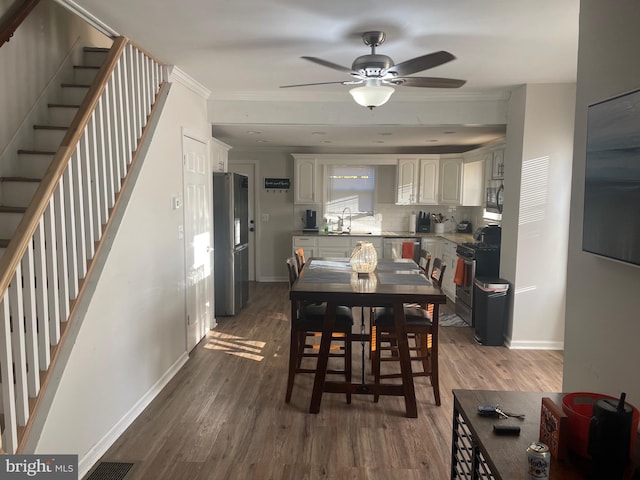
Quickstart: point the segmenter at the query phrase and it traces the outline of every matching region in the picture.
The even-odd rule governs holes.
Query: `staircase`
[[[9,242],[32,199],[40,183],[52,161],[79,108],[107,55],[109,50],[104,48],[86,47],[83,50],[83,64],[73,66],[73,76],[70,82],[61,83],[56,103],[47,103],[46,114],[39,124],[32,125],[32,143],[17,150],[15,161],[8,161],[9,171],[0,177],[0,256],[4,253]]]
[[[73,68],[72,79],[60,84],[58,98],[42,109],[46,114],[21,137],[30,139],[1,164],[3,174],[0,180],[0,362],[0,427],[2,431],[2,446],[7,453],[21,453],[40,408],[62,350],[69,350],[74,343],[72,337],[66,342],[71,323],[82,322],[77,308],[84,293],[115,211],[119,210],[123,191],[131,188],[131,171],[137,163],[150,118],[155,115],[159,99],[166,97],[166,67],[123,37],[117,37],[110,49],[85,48],[83,64]]]

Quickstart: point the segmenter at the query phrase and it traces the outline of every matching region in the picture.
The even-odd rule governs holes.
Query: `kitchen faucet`
[[[345,207],[343,210],[342,215],[339,219],[339,226],[342,227],[344,226],[344,221],[345,213],[348,209],[349,213],[349,226],[347,231],[350,233],[351,232],[352,222],[352,213],[350,209],[350,207]]]

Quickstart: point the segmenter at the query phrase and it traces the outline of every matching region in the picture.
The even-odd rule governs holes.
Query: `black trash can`
[[[473,307],[475,331],[475,340],[483,345],[490,346],[501,346],[504,342],[504,332],[506,323],[509,282],[500,278],[477,277],[474,282],[474,288]]]

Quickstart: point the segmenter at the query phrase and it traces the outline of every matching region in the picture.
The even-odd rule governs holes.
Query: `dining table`
[[[309,411],[311,413],[319,413],[323,392],[338,393],[393,395],[404,396],[406,417],[417,418],[417,406],[411,364],[406,322],[403,305],[407,303],[434,304],[433,315],[438,318],[439,306],[446,303],[446,296],[439,286],[433,284],[416,263],[410,259],[379,259],[374,271],[368,274],[354,272],[347,258],[315,258],[307,259],[296,282],[290,287],[291,315],[296,315],[296,303],[301,302],[327,302]],[[332,333],[336,319],[336,308],[341,305],[356,307],[393,307],[402,383],[366,383],[363,378],[361,383],[342,381],[327,381],[326,377]],[[353,341],[371,341],[370,333],[353,334]]]

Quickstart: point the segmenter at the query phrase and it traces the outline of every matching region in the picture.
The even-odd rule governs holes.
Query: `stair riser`
[[[35,192],[39,185],[37,182],[2,182],[0,185],[0,204],[14,206],[27,207],[31,201]]]
[[[106,52],[99,52],[85,51],[83,54],[83,64],[89,66],[101,66],[104,62],[106,60],[107,54]]]
[[[89,89],[85,87],[65,87],[61,89],[62,91],[62,103],[74,105],[80,105],[82,101],[85,97]]]
[[[98,69],[84,69],[80,68],[78,69],[74,69],[74,76],[73,74],[74,79],[73,83],[82,84],[91,84],[95,78],[98,71]]]
[[[39,129],[34,131],[34,142],[35,150],[56,151],[60,145],[66,133],[66,130],[55,130]]]
[[[53,158],[53,155],[30,155],[20,154],[18,156],[18,160],[14,175],[17,176],[22,176],[32,178],[43,178],[43,177]]]
[[[22,218],[23,214],[13,213],[8,213],[0,212],[0,238],[11,238],[15,232],[18,225]]]
[[[73,108],[49,107],[48,112],[48,119],[47,124],[59,126],[70,126],[78,110],[77,108]]]

